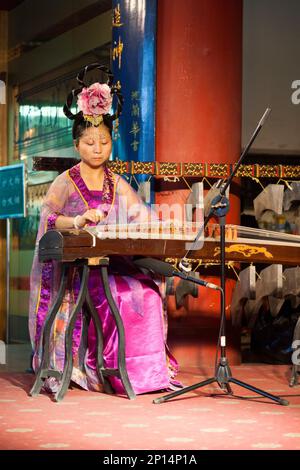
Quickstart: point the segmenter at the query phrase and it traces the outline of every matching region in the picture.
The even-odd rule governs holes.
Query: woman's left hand
[[[81,217],[80,225],[84,226],[85,225],[89,222],[91,222],[95,224],[99,223],[105,216],[104,212],[99,209],[88,209]]]

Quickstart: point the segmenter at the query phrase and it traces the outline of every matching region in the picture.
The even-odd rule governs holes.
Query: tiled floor
[[[188,393],[159,405],[153,405],[153,399],[162,395],[162,393],[143,394],[130,401],[125,397],[85,391],[78,388],[70,389],[61,403],[55,403],[50,395],[44,393],[32,399],[28,394],[33,382],[33,375],[25,372],[28,367],[30,359],[30,347],[27,345],[9,346],[8,353],[8,364],[0,367],[0,449],[78,449],[119,450],[152,449],[160,450],[171,449],[199,450],[206,449],[300,449],[300,386],[289,388],[290,366],[247,364],[231,367],[234,377],[270,393],[290,401],[290,406],[282,406],[243,388],[233,385],[234,396],[225,395],[216,382]],[[186,385],[197,384],[213,374],[212,367],[191,367],[182,369],[178,378]]]

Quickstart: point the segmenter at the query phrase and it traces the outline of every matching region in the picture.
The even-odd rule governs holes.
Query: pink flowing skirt
[[[165,341],[165,328],[163,316],[162,301],[158,287],[153,281],[142,274],[133,277],[110,274],[109,279],[111,291],[120,313],[123,322],[125,333],[125,351],[127,372],[134,391],[138,394],[164,389],[168,389],[177,370],[177,364],[175,360],[167,351]],[[99,272],[92,270],[89,282],[89,290],[93,301],[102,323],[104,343],[103,353],[104,365],[109,368],[117,368],[118,346],[118,338],[116,325],[105,296]],[[93,381],[96,375],[96,335],[93,322],[90,322],[88,333],[88,351],[85,363],[88,376]],[[110,377],[111,384],[117,393],[124,393],[123,385],[118,377]]]

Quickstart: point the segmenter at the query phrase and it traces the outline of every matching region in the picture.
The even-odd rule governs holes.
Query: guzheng
[[[121,226],[104,226],[91,227],[81,230],[72,229],[66,230],[50,230],[43,235],[39,243],[39,258],[41,262],[49,260],[57,260],[66,262],[75,260],[116,255],[137,256],[148,256],[160,258],[183,258],[187,251],[187,247],[195,237],[199,228],[193,225],[183,228],[175,227],[168,234],[155,229],[148,233],[139,226],[133,227],[128,228]],[[265,263],[269,264],[276,263],[287,265],[295,265],[300,264],[300,236],[246,227],[231,225],[226,225],[226,261]],[[220,262],[220,253],[218,229],[218,225],[210,225],[206,229],[202,247],[193,251],[193,259]]]

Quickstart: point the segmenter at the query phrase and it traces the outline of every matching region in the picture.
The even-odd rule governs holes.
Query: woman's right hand
[[[87,223],[91,222],[96,224],[100,222],[105,216],[105,215],[101,210],[97,209],[88,209],[84,214],[77,217],[77,226],[81,227],[81,228],[85,226]]]

